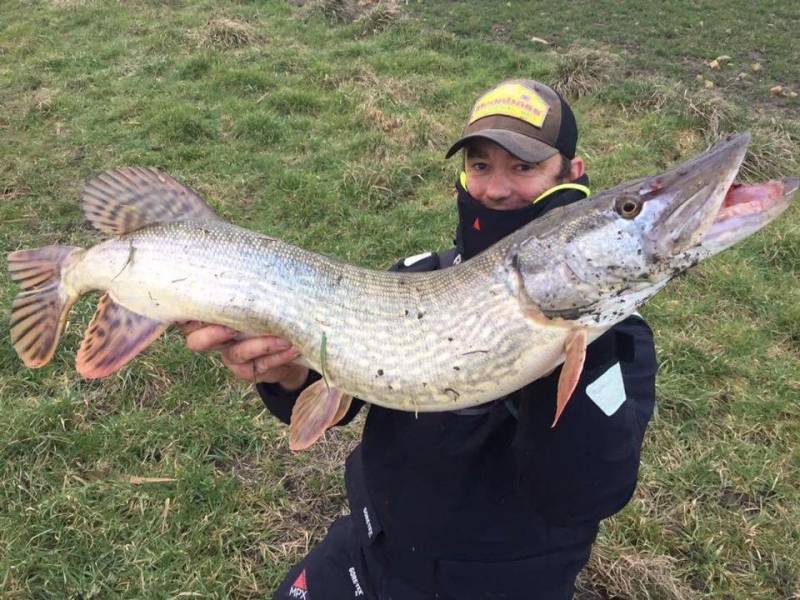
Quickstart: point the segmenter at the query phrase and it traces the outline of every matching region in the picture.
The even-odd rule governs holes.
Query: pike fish
[[[51,360],[70,309],[80,296],[95,289],[104,292],[77,354],[77,370],[85,378],[102,378],[116,372],[176,322],[195,320],[224,325],[251,336],[271,334],[286,338],[301,351],[303,362],[324,376],[301,394],[291,418],[290,445],[294,450],[308,447],[345,414],[353,396],[385,407],[410,411],[449,411],[489,402],[517,389],[563,365],[559,381],[554,426],[580,378],[587,344],[635,311],[680,272],[748,237],[785,211],[798,184],[796,177],[749,186],[733,183],[751,137],[735,133],[700,155],[661,174],[630,181],[549,213],[513,233],[479,255],[452,268],[428,273],[382,272],[356,267],[222,221],[194,191],[162,172],[148,168],[121,168],[103,173],[86,183],[80,202],[87,220],[110,239],[87,249],[57,245],[9,253],[10,276],[23,290],[12,303],[11,341],[26,366],[39,368]]]

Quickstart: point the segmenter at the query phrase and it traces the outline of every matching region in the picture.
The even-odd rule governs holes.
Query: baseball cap
[[[568,158],[574,158],[578,134],[574,115],[568,103],[554,90],[538,81],[530,80],[506,80],[484,93],[474,104],[463,134],[449,149],[444,158],[449,158],[473,139],[481,138],[493,141],[510,153],[525,161],[535,163],[543,161],[559,152]]]

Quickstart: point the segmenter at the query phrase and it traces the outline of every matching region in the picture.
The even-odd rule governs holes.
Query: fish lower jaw
[[[790,185],[791,181],[770,181],[762,184],[744,185],[737,184],[731,187],[722,206],[708,230],[703,234],[699,245],[715,253],[729,247],[767,225],[788,208],[792,195],[796,189],[797,185]]]

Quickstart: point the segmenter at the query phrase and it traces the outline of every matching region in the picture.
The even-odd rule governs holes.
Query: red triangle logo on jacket
[[[306,578],[306,572],[304,568],[303,570],[296,579],[292,586],[292,587],[303,591],[307,591]]]
[[[481,230],[479,218],[477,216],[473,224],[473,229],[479,231]]]

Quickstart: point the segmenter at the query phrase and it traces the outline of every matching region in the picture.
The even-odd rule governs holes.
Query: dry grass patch
[[[614,73],[618,70],[619,60],[618,56],[606,51],[574,47],[569,49],[558,57],[553,76],[553,88],[563,96],[578,98],[590,94],[612,79]]]
[[[677,560],[672,557],[663,555],[654,555],[627,548],[616,551],[599,542],[593,549],[592,557],[576,583],[576,600],[637,599],[670,600],[689,600],[700,596],[682,581],[683,575],[676,566]]]
[[[399,128],[403,125],[404,121],[401,117],[388,115],[377,106],[374,97],[370,96],[366,101],[360,104],[360,108],[371,123],[375,125],[385,133],[390,133]]]
[[[354,22],[360,15],[364,11],[360,7],[358,2],[351,0],[296,0],[295,4],[300,6],[299,16],[305,20],[316,17],[322,18],[329,22],[347,24]]]
[[[717,93],[702,90],[691,94],[686,90],[683,95],[683,103],[685,112],[691,117],[699,121],[700,125],[699,130],[703,133],[707,143],[713,143],[736,129],[737,120],[739,116],[734,106]]]
[[[348,513],[347,501],[340,478],[345,460],[359,442],[366,411],[364,410],[348,427],[329,430],[322,439],[306,452],[300,454],[290,452],[288,448],[288,428],[281,428],[276,436],[269,441],[269,449],[265,455],[271,463],[279,462],[285,465],[283,474],[276,484],[288,492],[292,502],[275,505],[263,513],[264,525],[263,530],[268,533],[268,539],[261,544],[261,551],[277,563],[289,566],[301,559],[325,534],[331,523],[336,517]]]
[[[434,115],[423,109],[419,109],[415,118],[411,120],[399,115],[391,115],[377,105],[376,96],[370,95],[358,105],[368,124],[382,131],[385,135],[386,147],[378,154],[371,157],[385,161],[388,168],[397,162],[402,161],[408,148],[425,148],[431,150],[443,149],[452,134]]]
[[[362,36],[377,34],[385,30],[401,18],[401,10],[397,3],[393,0],[386,1],[382,0],[375,3],[359,16],[356,22],[360,30]]]
[[[259,38],[255,29],[252,25],[243,21],[222,17],[210,20],[200,35],[200,45],[207,48],[224,49],[240,48],[256,42]]]
[[[45,113],[49,112],[53,105],[54,100],[57,95],[57,91],[50,88],[43,87],[34,91],[31,97],[28,111],[29,113],[36,112]]]
[[[437,119],[434,115],[423,109],[420,109],[414,122],[413,129],[414,138],[413,143],[414,147],[419,148],[425,148],[431,150],[444,150],[446,146],[453,136],[454,132]]]
[[[678,94],[674,85],[661,78],[653,76],[649,76],[639,81],[633,82],[638,87],[637,92],[629,101],[623,104],[623,109],[627,115],[641,115],[659,111],[677,98]]]
[[[380,76],[368,67],[358,66],[352,73],[337,78],[336,83],[339,90],[350,97],[356,94],[365,97],[364,102],[375,104],[384,99],[390,99],[400,105],[416,105],[418,101],[419,87],[410,81],[391,77]]]
[[[394,154],[394,160],[401,161],[409,147],[422,148],[439,148],[443,146],[451,133],[430,113],[422,108],[417,109],[415,119],[409,119],[399,114],[392,114],[392,108],[414,106],[418,103],[419,87],[410,82],[388,77],[379,76],[369,69],[360,68],[354,73],[335,82],[337,89],[352,99],[357,100],[361,112],[367,125],[377,128],[386,135],[386,143],[398,152],[388,151],[381,158]]]
[[[797,157],[800,153],[800,144],[782,127],[775,122],[764,128],[757,128],[753,130],[753,137],[740,172],[742,179],[746,181],[761,181],[783,177],[789,174],[794,174],[791,170],[793,164],[796,173],[797,163]]]
[[[7,181],[0,181],[0,202],[4,203],[9,203],[15,200],[29,195],[30,189],[19,181]],[[31,213],[27,218],[34,219],[36,214]]]
[[[51,4],[54,8],[64,10],[74,9],[97,5],[96,4],[96,0],[51,0]]]
[[[342,24],[357,24],[361,37],[381,32],[386,29],[401,17],[401,10],[396,0],[297,0],[293,2],[300,7],[299,16],[305,20],[317,17],[321,18],[331,23]]]
[[[696,130],[680,130],[677,134],[675,140],[677,149],[683,156],[695,150],[700,146],[701,136]]]

